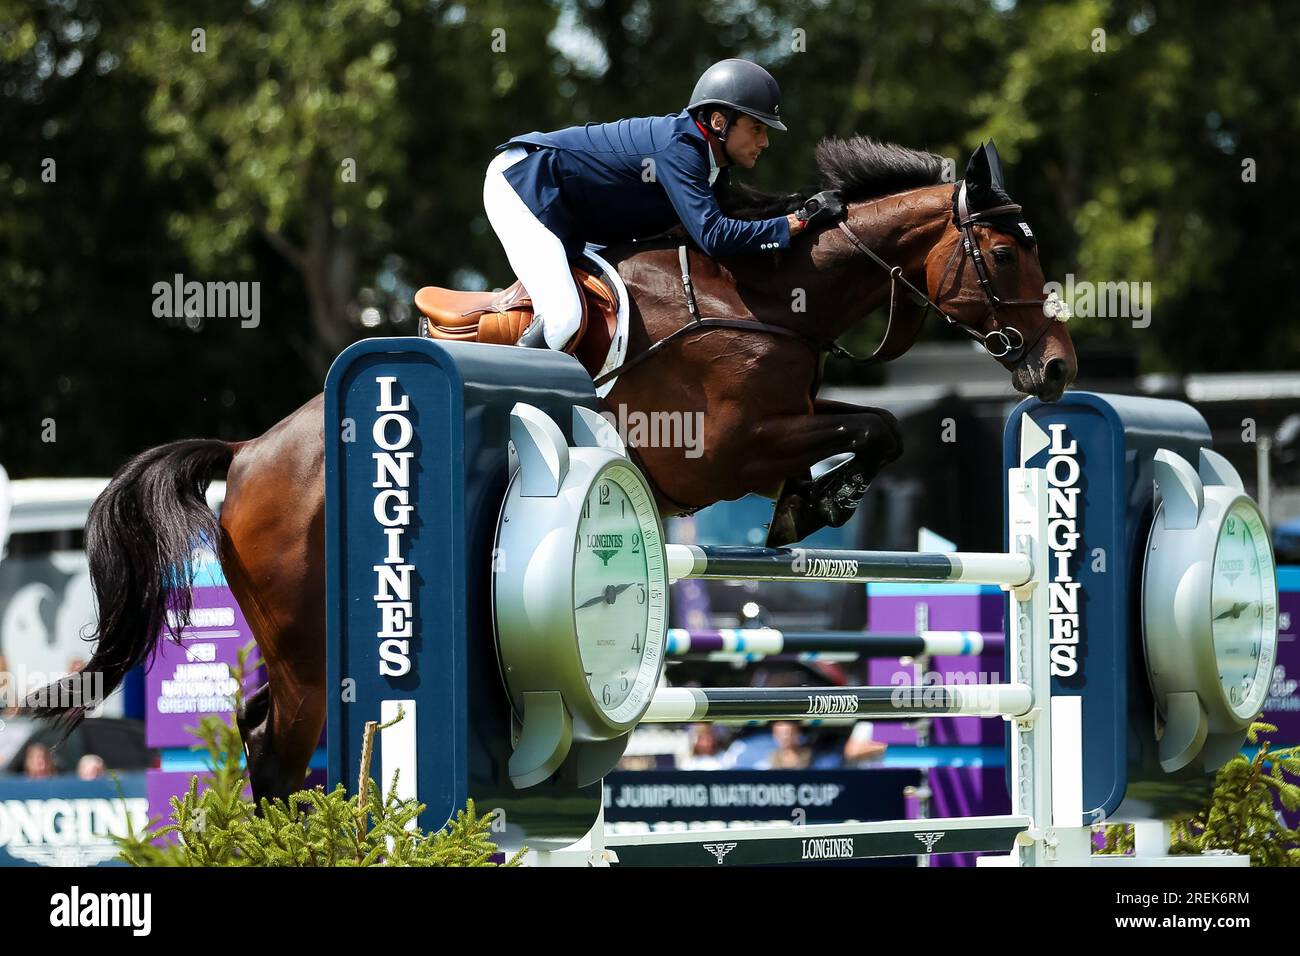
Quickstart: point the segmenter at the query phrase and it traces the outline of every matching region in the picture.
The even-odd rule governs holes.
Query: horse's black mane
[[[835,189],[840,191],[845,202],[858,202],[918,187],[942,183],[942,158],[934,154],[874,140],[866,136],[856,135],[846,139],[829,137],[820,141],[814,154],[821,184],[817,189]],[[719,191],[719,205],[729,217],[752,220],[772,218],[793,212],[814,192],[777,194],[763,192],[733,180],[728,176],[726,183]]]

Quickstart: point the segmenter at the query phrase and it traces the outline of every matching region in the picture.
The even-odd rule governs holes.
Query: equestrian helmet
[[[710,105],[725,106],[750,116],[771,128],[780,131],[786,130],[779,117],[781,94],[778,84],[767,70],[755,63],[744,59],[733,58],[717,62],[708,68],[698,80],[686,110],[693,113],[699,107]]]

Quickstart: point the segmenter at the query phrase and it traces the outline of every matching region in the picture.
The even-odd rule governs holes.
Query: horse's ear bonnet
[[[968,212],[973,215],[985,210],[1015,203],[1006,191],[1000,157],[992,140],[975,149],[971,155],[965,172]],[[1025,246],[1033,247],[1036,243],[1036,237],[1018,210],[980,220],[991,228],[1012,235]],[[954,189],[953,198],[953,209],[954,221],[960,221],[957,205],[957,198],[962,184],[958,183]]]

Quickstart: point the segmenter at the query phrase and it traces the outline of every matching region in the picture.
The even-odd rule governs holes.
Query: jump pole
[[[954,582],[1017,587],[1026,584],[1034,572],[1028,557],[1012,553],[968,553],[865,551],[847,551],[816,549],[784,549],[668,544],[666,548],[669,579],[780,581],[809,581],[843,583],[892,582]]]
[[[660,688],[640,723],[675,723],[709,721],[754,721],[799,720],[830,717],[862,719],[914,718],[940,716],[1021,717],[1032,711],[1033,697],[1030,687],[1023,684],[949,685],[765,688]]]
[[[1005,640],[1003,632],[957,631],[925,631],[917,633],[863,632],[857,631],[797,631],[757,628],[707,630],[678,628],[668,628],[665,641],[665,655],[671,658],[702,658],[713,661],[756,660],[783,655],[805,655],[810,660],[839,660],[848,661],[874,657],[974,656],[987,652],[1002,652]]]

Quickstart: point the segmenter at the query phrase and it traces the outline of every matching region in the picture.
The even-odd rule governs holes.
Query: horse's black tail
[[[177,642],[192,610],[192,551],[199,546],[219,550],[219,521],[207,504],[205,493],[214,473],[229,467],[235,448],[221,440],[193,438],[150,449],[126,463],[92,505],[86,525],[85,548],[99,615],[94,652],[83,673],[70,675],[27,696],[25,712],[39,718],[58,721],[66,733],[121,683],[127,672],[144,662],[151,654],[164,625]]]

